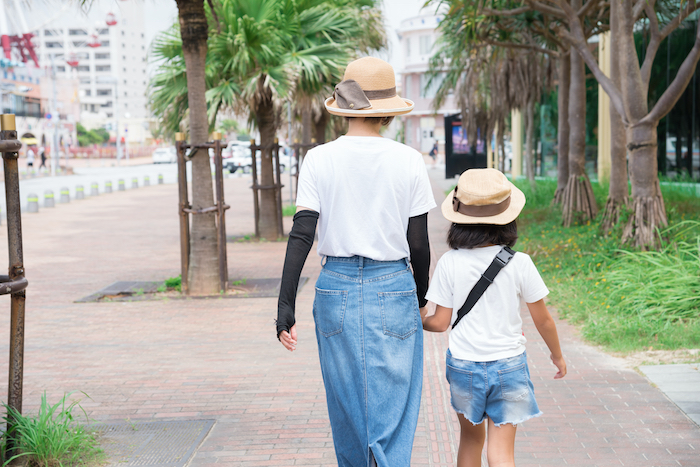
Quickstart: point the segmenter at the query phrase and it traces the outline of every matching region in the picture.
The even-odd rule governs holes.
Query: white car
[[[163,163],[175,163],[177,160],[177,155],[175,147],[169,147],[167,148],[158,148],[153,152],[152,156],[152,160],[154,164]]]

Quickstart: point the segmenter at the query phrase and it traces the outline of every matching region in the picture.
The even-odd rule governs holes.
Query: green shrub
[[[96,435],[78,422],[73,413],[76,408],[80,409],[88,420],[87,415],[77,401],[68,403],[68,399],[73,393],[66,394],[58,403],[51,405],[47,402],[46,393],[43,393],[38,414],[34,417],[20,414],[13,408],[3,403],[6,410],[5,421],[12,420],[13,424],[9,432],[3,434],[3,444],[7,443],[8,436],[13,438],[18,453],[7,460],[3,466],[18,458],[24,458],[27,466],[32,467],[41,467],[72,466],[83,465],[91,461],[100,461],[104,455],[99,447]]]

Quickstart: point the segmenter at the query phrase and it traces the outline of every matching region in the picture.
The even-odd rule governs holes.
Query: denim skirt
[[[382,467],[408,467],[419,413],[422,384],[423,352],[423,335],[414,279],[406,259],[395,261],[376,261],[357,256],[348,258],[328,257],[317,282],[313,309],[320,360],[336,454],[339,467],[377,466]]]

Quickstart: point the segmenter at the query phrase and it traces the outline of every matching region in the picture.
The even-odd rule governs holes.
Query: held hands
[[[280,341],[285,348],[290,351],[295,351],[297,343],[297,339],[296,324],[295,324],[290,328],[290,332],[282,331],[279,336]]]
[[[567,369],[565,360],[564,360],[563,356],[556,358],[551,353],[550,357],[553,363],[557,368],[559,370],[553,379],[560,379],[564,377],[567,373]]]

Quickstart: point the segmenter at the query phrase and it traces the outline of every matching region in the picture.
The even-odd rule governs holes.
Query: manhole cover
[[[111,424],[98,424],[90,427],[100,436],[101,445],[109,459],[109,466],[120,466],[180,467],[186,465],[215,423],[215,420],[184,420],[180,421],[134,422],[123,422]]]

